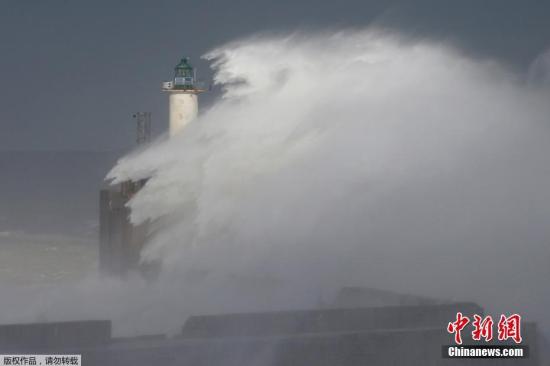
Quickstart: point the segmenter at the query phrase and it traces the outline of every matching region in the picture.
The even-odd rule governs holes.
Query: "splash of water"
[[[215,284],[231,276],[273,278],[308,294],[344,284],[363,284],[442,297],[475,300],[492,307],[541,314],[542,304],[550,305],[550,294],[543,280],[549,276],[547,243],[550,236],[550,196],[547,189],[550,179],[546,158],[550,152],[548,90],[529,88],[517,75],[495,62],[471,59],[444,45],[409,41],[370,30],[316,35],[296,34],[284,37],[248,39],[219,47],[206,55],[216,72],[215,82],[224,86],[225,96],[180,136],[157,145],[140,155],[123,158],[108,176],[116,181],[152,176],[148,184],[130,203],[134,222],[163,219],[163,228],[143,253],[144,260],[162,259],[167,273],[203,270]]]
[[[227,44],[206,54],[216,72],[215,82],[223,86],[225,95],[179,136],[158,142],[145,151],[123,158],[108,176],[115,181],[151,177],[146,186],[131,200],[132,221],[154,220],[159,229],[143,254],[143,260],[162,260],[164,269],[158,282],[150,285],[134,279],[127,283],[87,284],[85,294],[100,299],[101,306],[68,311],[75,317],[96,313],[113,319],[127,331],[180,327],[186,314],[306,306],[318,300],[318,294],[346,285],[363,285],[444,298],[478,301],[489,309],[518,311],[540,320],[550,303],[547,288],[550,228],[550,171],[546,160],[550,149],[548,90],[523,85],[520,77],[496,62],[471,59],[444,45],[408,40],[371,30],[253,38]],[[47,303],[49,311],[61,313],[54,300]]]

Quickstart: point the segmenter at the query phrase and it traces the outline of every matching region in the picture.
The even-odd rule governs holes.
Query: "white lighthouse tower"
[[[195,119],[198,113],[198,101],[197,94],[206,91],[198,87],[195,78],[195,69],[189,64],[189,59],[185,56],[175,68],[175,73],[173,81],[163,82],[163,91],[169,92],[169,133],[171,137],[175,135],[179,132],[190,122]]]

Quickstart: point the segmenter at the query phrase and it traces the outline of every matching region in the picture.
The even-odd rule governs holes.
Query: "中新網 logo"
[[[493,338],[493,328],[494,324],[492,316],[483,317],[477,314],[473,314],[473,322],[469,317],[465,316],[459,311],[456,316],[456,320],[448,323],[447,330],[450,334],[454,334],[454,340],[456,344],[462,344],[462,332],[469,323],[473,328],[471,333],[472,339],[478,341],[482,339],[489,343]],[[502,314],[497,324],[498,340],[503,341],[511,339],[518,344],[522,342],[521,329],[521,316],[517,314],[513,314],[509,316]]]

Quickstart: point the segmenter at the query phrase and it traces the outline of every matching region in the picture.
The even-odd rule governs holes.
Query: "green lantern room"
[[[181,60],[175,68],[174,89],[194,89],[194,82],[195,74],[194,69],[189,62],[189,58],[185,57],[181,59]]]

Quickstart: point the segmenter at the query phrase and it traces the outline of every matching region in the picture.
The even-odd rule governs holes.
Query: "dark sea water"
[[[97,234],[98,220],[98,192],[103,182],[103,178],[123,152],[119,151],[98,152],[88,151],[0,151],[0,231],[22,231],[32,233],[64,234],[82,236],[93,236]]]

